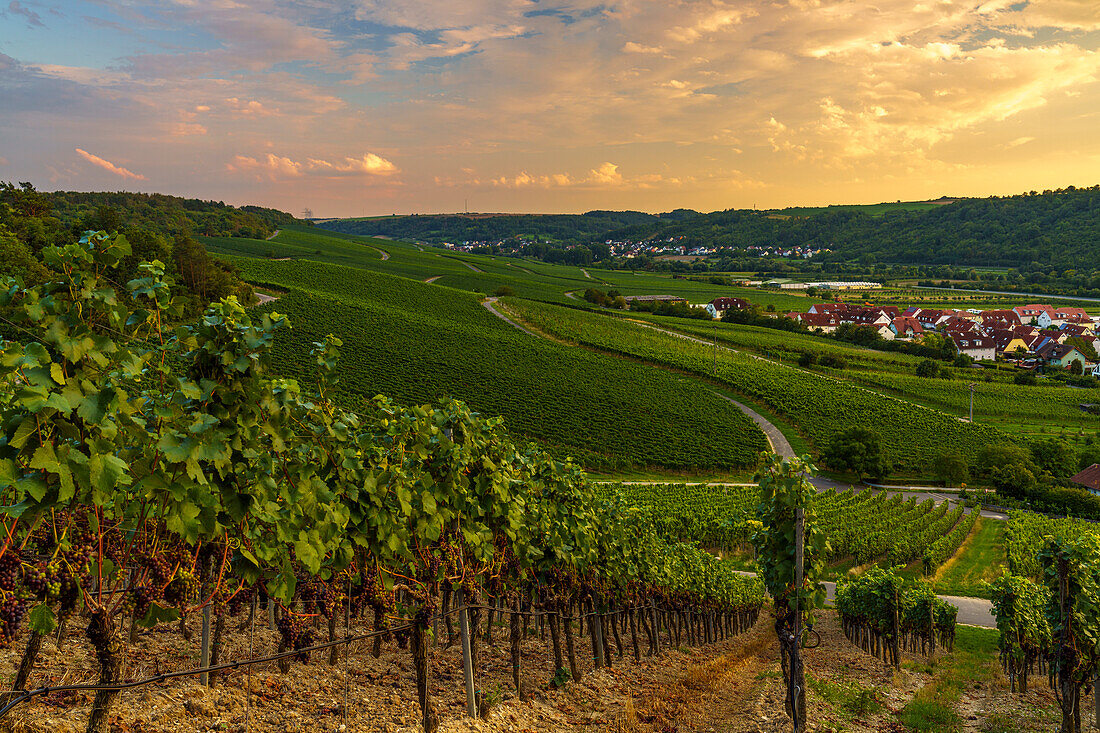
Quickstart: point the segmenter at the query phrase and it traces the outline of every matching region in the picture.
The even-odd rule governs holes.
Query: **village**
[[[1097,320],[1080,307],[1058,307],[1046,304],[1026,305],[1004,310],[960,310],[911,307],[901,311],[898,307],[829,302],[812,305],[807,312],[787,312],[785,316],[800,323],[812,332],[831,334],[844,324],[870,327],[885,341],[901,340],[919,342],[929,333],[939,334],[951,340],[956,352],[977,361],[1011,360],[1021,366],[1063,369],[1100,376],[1100,362],[1097,358]],[[713,318],[721,319],[729,308],[744,309],[750,307],[744,299],[723,297],[698,306],[707,310]]]

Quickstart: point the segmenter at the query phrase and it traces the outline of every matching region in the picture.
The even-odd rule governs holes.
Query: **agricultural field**
[[[843,370],[814,366],[817,372],[958,417],[968,417],[970,402],[969,384],[974,382],[974,416],[976,422],[992,426],[1011,434],[1032,437],[1054,434],[1086,435],[1100,432],[1100,419],[1083,409],[1081,405],[1100,402],[1100,389],[1088,390],[1055,383],[1026,386],[1013,384],[1013,370],[982,370],[949,368],[952,379],[916,377],[915,370],[923,358],[905,354],[864,348],[826,337],[739,324],[696,321],[631,312],[626,318],[644,321],[736,349],[795,365],[803,354],[840,357],[846,364]]]
[[[404,403],[427,403],[448,394],[463,400],[482,413],[504,416],[508,429],[598,469],[622,470],[633,467],[655,466],[678,469],[736,471],[751,465],[767,444],[760,430],[735,407],[693,379],[626,360],[537,339],[515,329],[489,313],[473,294],[383,274],[314,262],[235,259],[247,278],[288,292],[262,309],[288,314],[294,328],[275,346],[278,370],[305,379],[313,372],[310,346],[330,332],[343,340],[340,386],[344,402],[356,407],[380,392]]]
[[[911,565],[911,574],[918,576],[933,572],[949,560],[971,535],[979,512],[945,502],[936,505],[931,498],[921,501],[881,492],[827,489],[816,496],[815,517],[829,541],[830,576],[843,575],[851,568],[879,565],[888,568],[898,565]],[[752,555],[750,543],[759,496],[755,486],[721,486],[702,484],[675,485],[671,484],[606,484],[599,488],[602,495],[620,494],[629,504],[648,510],[656,525],[671,539],[694,540],[714,549],[748,558]]]
[[[933,455],[927,448],[929,435],[936,435],[936,447],[971,456],[984,444],[1007,439],[999,430],[980,424],[970,425],[953,416],[914,403],[883,395],[845,380],[739,352],[719,349],[662,332],[632,320],[509,298],[507,308],[525,322],[555,337],[713,378],[736,391],[762,403],[789,420],[820,450],[836,433],[850,427],[873,425],[881,436],[885,453],[899,474],[919,474],[927,472]]]

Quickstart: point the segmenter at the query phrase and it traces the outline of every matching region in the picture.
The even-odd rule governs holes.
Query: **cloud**
[[[178,122],[170,125],[168,129],[169,134],[175,137],[179,137],[195,135],[206,135],[208,131],[206,127],[198,123],[184,122]]]
[[[8,165],[9,163],[8,159],[4,156],[0,156],[0,165]]]
[[[384,158],[373,153],[367,153],[358,158],[348,156],[334,162],[321,159],[307,158],[305,162],[296,161],[288,157],[268,153],[264,157],[257,158],[236,154],[232,161],[225,166],[228,172],[250,173],[259,178],[274,180],[312,175],[327,177],[352,176],[367,176],[386,177],[398,172],[396,165]]]
[[[11,0],[5,14],[10,14],[23,17],[27,22],[28,26],[39,27],[46,27],[38,14],[28,8],[24,7],[18,0]]]
[[[118,176],[125,179],[140,180],[147,180],[146,176],[134,172],[124,167],[118,166],[102,158],[92,154],[80,148],[74,150],[82,157],[90,163]]]

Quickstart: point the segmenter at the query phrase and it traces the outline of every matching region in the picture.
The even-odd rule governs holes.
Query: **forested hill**
[[[415,216],[330,221],[319,226],[349,233],[374,234],[428,242],[497,241],[521,236],[548,239],[559,245],[602,243],[606,240],[637,242],[674,240],[676,244],[738,250],[752,246],[808,246],[833,250],[818,256],[814,261],[877,262],[916,264],[997,265],[1018,267],[1036,263],[1063,269],[1092,269],[1100,259],[1100,185],[1010,196],[867,206],[846,206],[768,211],[732,210],[702,214],[684,210],[658,215],[630,212],[593,211],[583,215]]]
[[[434,243],[474,241],[493,241],[517,237],[547,239],[564,244],[572,244],[603,240],[605,233],[627,227],[658,227],[662,224],[689,219],[700,214],[689,210],[679,210],[656,215],[633,211],[592,211],[582,214],[455,214],[421,215],[343,219],[319,222],[319,227],[350,234],[387,236],[399,239]]]
[[[607,238],[636,241],[646,238],[684,237],[680,244],[738,248],[753,245],[808,246],[833,250],[820,256],[822,261],[854,261],[917,264],[937,264],[1022,266],[1035,262],[1066,268],[1092,268],[1100,259],[1100,185],[1085,189],[1074,188],[1013,196],[957,200],[952,203],[916,208],[892,207],[875,216],[860,208],[840,207],[800,211],[798,216],[779,211],[765,212],[734,210],[703,215],[688,221],[649,228],[638,226],[609,231]]]
[[[85,230],[124,234],[132,253],[120,266],[119,275],[123,282],[138,275],[137,265],[143,260],[159,260],[166,265],[168,275],[174,279],[189,316],[201,311],[207,303],[233,293],[247,303],[253,299],[251,288],[240,279],[234,267],[209,256],[204,246],[191,235],[265,238],[283,226],[300,222],[289,214],[271,209],[249,206],[237,208],[220,203],[155,194],[124,193],[39,192],[29,183],[15,184],[0,182],[0,282],[14,275],[30,286],[49,278],[49,266],[43,252],[49,247],[76,243]]]
[[[112,225],[97,227],[106,230],[120,229],[127,226],[143,226],[168,235],[186,234],[212,236],[236,236],[254,238],[266,238],[283,226],[302,222],[286,212],[257,206],[233,207],[220,202],[184,198],[160,194],[149,194],[122,192],[82,192],[61,191],[42,194],[50,204],[54,215],[67,227],[96,219],[105,220],[97,223]]]

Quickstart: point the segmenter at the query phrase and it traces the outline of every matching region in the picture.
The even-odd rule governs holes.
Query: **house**
[[[955,315],[955,311],[950,310],[930,309],[920,309],[916,316],[917,320],[925,330],[933,330],[937,329],[940,323]]]
[[[988,310],[980,312],[981,323],[985,326],[995,326],[998,324],[1005,324],[1006,328],[1021,324],[1021,320],[1018,314],[1012,310]]]
[[[1046,365],[1062,368],[1068,368],[1074,361],[1078,361],[1082,368],[1088,362],[1085,356],[1074,347],[1052,341],[1047,341],[1036,352]]]
[[[836,315],[845,314],[850,310],[851,306],[846,303],[822,303],[812,305],[808,312],[811,314],[832,314]]]
[[[825,333],[830,333],[835,332],[840,322],[837,316],[827,313],[801,313],[795,315],[800,322],[807,328],[811,330],[819,330]]]
[[[948,334],[955,346],[957,353],[965,354],[976,360],[994,360],[996,352],[994,340],[990,338],[979,334],[975,332],[956,332]]]
[[[1020,306],[1013,308],[1022,323],[1026,323],[1037,322],[1040,315],[1047,313],[1052,316],[1054,311],[1053,306],[1039,304]]]
[[[909,338],[920,337],[925,331],[917,319],[911,316],[899,316],[894,318],[890,326],[891,330],[897,338]]]
[[[1083,309],[1074,307],[1061,307],[1042,314],[1038,317],[1038,325],[1043,328],[1056,327],[1061,327],[1069,323],[1086,324],[1092,324],[1091,318]]]
[[[978,329],[975,323],[969,320],[952,315],[944,320],[937,324],[937,329],[947,334],[955,333],[970,334],[978,334]]]
[[[1080,337],[1090,339],[1094,338],[1095,326],[1090,322],[1086,323],[1067,323],[1062,327],[1061,331],[1071,337]]]
[[[749,302],[744,298],[714,298],[711,303],[720,315],[724,313],[731,308],[738,310],[743,310],[749,307]]]
[[[1014,355],[1021,352],[1027,352],[1029,349],[1028,342],[1012,330],[1008,329],[986,329],[986,335],[994,340],[996,353],[1002,356],[1007,355]]]
[[[1100,494],[1100,464],[1093,464],[1070,478],[1069,480],[1085,488],[1095,494]]]

